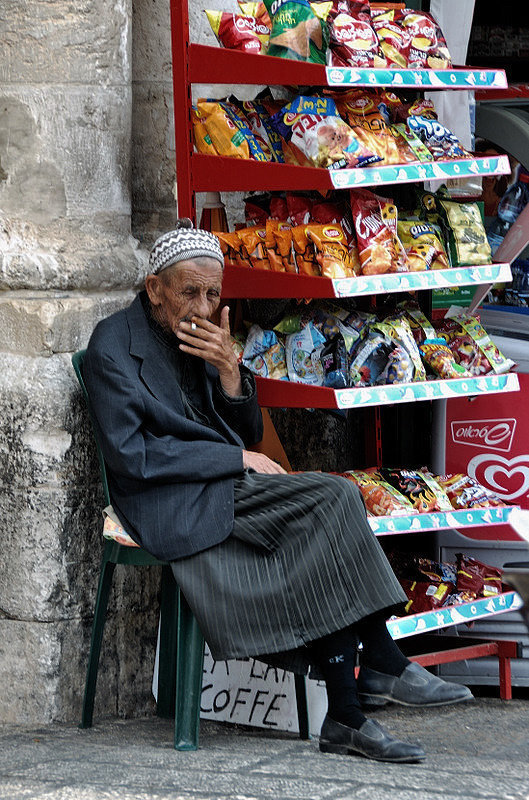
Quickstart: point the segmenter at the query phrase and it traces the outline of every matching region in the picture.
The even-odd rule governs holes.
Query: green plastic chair
[[[112,540],[105,541],[95,607],[80,728],[92,727],[93,712],[100,655],[109,596],[116,564],[131,566],[162,566],[160,608],[160,640],[157,715],[168,718],[174,716],[174,747],[178,750],[196,750],[198,746],[200,713],[200,703],[203,675],[204,639],[197,622],[175,580],[169,563],[156,558],[141,548],[124,545]],[[94,428],[88,393],[82,376],[82,365],[86,350],[81,350],[72,355],[72,364],[86,402],[92,423],[106,506],[111,504],[104,458]],[[300,739],[310,739],[305,679],[302,675],[294,675]]]

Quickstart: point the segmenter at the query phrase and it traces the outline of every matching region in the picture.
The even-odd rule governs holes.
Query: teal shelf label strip
[[[398,69],[400,70],[326,67],[327,84],[331,86],[357,86],[364,85],[379,86],[433,88],[437,89],[462,88],[468,89],[479,88],[507,88],[506,76],[504,70],[477,70],[467,69],[428,70]]]

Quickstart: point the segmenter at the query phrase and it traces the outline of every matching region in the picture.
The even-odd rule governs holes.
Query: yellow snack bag
[[[397,225],[398,236],[406,252],[410,266],[410,271],[419,271],[433,269],[446,269],[450,267],[446,253],[439,234],[432,224],[416,220],[398,220]]]
[[[205,124],[205,117],[201,114],[196,106],[192,106],[192,112],[193,134],[195,147],[199,153],[203,153],[209,155],[218,155],[217,151],[213,144]]]
[[[243,134],[235,125],[219,102],[200,100],[197,103],[197,111],[201,116],[212,143],[218,155],[246,159],[250,159],[249,145]]]

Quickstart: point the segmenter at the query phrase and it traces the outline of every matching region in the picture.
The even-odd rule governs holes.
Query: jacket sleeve
[[[146,411],[139,385],[139,378],[120,364],[107,352],[89,345],[83,367],[84,376],[90,399],[90,408],[99,442],[107,465],[114,474],[130,480],[154,483],[202,482],[222,478],[232,477],[243,472],[242,448],[222,442],[220,434],[173,412],[170,432],[160,431],[146,420]]]
[[[261,411],[258,404],[254,377],[248,369],[241,364],[240,368],[242,388],[242,396],[233,398],[226,394],[223,390],[218,379],[215,384],[214,404],[219,414],[230,427],[240,436],[246,447],[251,447],[263,438],[263,424]]]

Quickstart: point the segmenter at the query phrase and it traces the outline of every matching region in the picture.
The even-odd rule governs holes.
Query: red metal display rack
[[[187,0],[171,0],[171,22],[178,215],[196,220],[196,192],[213,190],[224,191],[295,188],[299,190],[346,188],[428,180],[439,182],[447,178],[442,161],[428,170],[424,164],[337,171],[333,174],[329,170],[207,156],[194,152],[192,117],[192,83],[233,85],[242,84],[345,86],[391,86],[395,88],[504,90],[507,85],[504,71],[462,67],[445,70],[371,70],[331,69],[318,65],[224,50],[220,48],[190,43]],[[226,268],[224,297],[333,297],[393,291],[410,291],[406,276],[399,276],[399,285],[391,285],[392,276],[383,276],[379,284],[367,288],[360,279],[349,280],[346,287],[328,279],[276,274],[238,268]],[[435,381],[434,394],[419,396],[411,384],[404,388],[412,395],[385,400],[380,394],[364,403],[354,389],[345,391],[348,402],[341,405],[336,390],[258,379],[261,405],[333,408],[380,404],[384,402],[404,402],[450,396],[450,381]],[[499,657],[501,697],[511,697],[509,659],[516,656],[516,642],[474,642],[462,649],[454,647],[411,657],[426,666],[493,654]],[[456,162],[460,178],[466,175],[505,174],[510,170],[506,157],[477,157]],[[467,394],[517,390],[517,380],[515,374],[471,381],[461,390]],[[426,629],[435,630],[435,620],[428,622],[428,613],[388,625],[394,638],[412,636]],[[499,596],[497,604],[479,603],[479,615],[497,614],[520,606],[520,598],[514,591]],[[457,284],[488,284],[495,281],[484,267],[460,270]],[[456,622],[438,617],[438,627],[448,627]],[[417,630],[402,634],[405,620]],[[503,269],[504,277],[509,271],[508,265],[497,264],[494,268]],[[395,533],[385,529],[376,535]],[[435,522],[430,529],[445,527]],[[505,511],[500,522],[509,521]],[[505,381],[490,382],[500,377]]]

